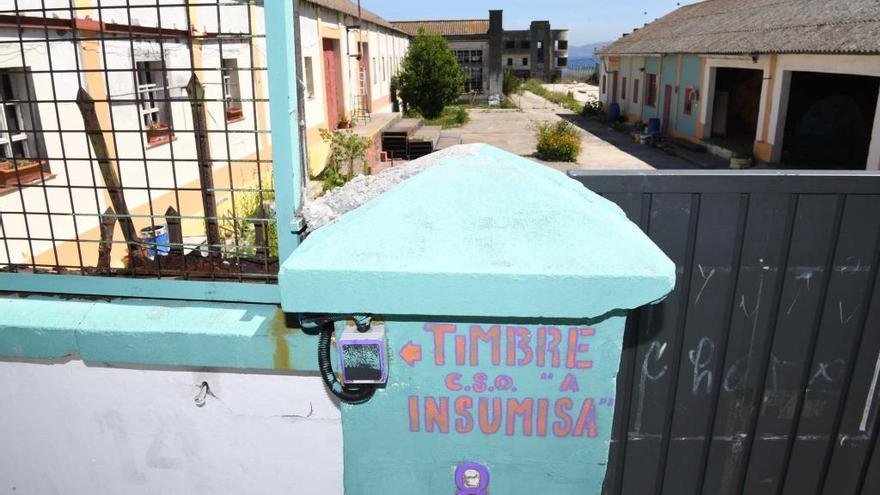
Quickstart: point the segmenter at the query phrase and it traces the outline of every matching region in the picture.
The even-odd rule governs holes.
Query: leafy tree
[[[418,110],[425,118],[432,119],[439,117],[445,106],[456,101],[462,91],[466,77],[453,52],[449,49],[447,41],[441,36],[428,34],[421,29],[410,45],[397,80],[397,90],[406,107]]]

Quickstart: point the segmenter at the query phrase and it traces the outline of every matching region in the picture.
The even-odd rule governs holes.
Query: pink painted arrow
[[[411,367],[414,367],[414,364],[422,359],[422,350],[420,345],[414,344],[410,341],[405,345],[404,345],[399,354],[404,361]]]

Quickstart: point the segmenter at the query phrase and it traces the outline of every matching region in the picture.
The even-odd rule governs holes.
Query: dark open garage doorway
[[[868,155],[880,84],[880,78],[876,77],[808,72],[792,72],[788,108],[785,123],[782,156],[783,165],[793,168],[849,169],[854,170],[865,169]]]
[[[756,137],[762,88],[763,70],[732,68],[718,68],[716,74],[712,121],[712,140],[732,150],[750,153]]]

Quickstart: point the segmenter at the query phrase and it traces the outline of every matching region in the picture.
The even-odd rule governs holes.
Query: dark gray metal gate
[[[880,244],[880,174],[858,173],[751,171],[717,172],[659,171],[655,172],[573,172],[569,175],[621,206],[678,265],[677,288],[663,303],[637,311],[629,320],[619,380],[610,463],[604,491],[610,494],[880,494],[880,447],[877,440],[880,403],[880,289],[877,285]]]

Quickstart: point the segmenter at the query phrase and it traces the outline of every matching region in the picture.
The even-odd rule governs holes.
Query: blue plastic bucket
[[[170,250],[169,238],[167,228],[163,223],[155,226],[150,226],[140,229],[140,237],[142,242],[147,245],[148,253],[149,257],[161,256],[165,256],[169,254]]]
[[[619,103],[614,102],[609,106],[608,117],[608,122],[614,122],[618,120],[620,116],[620,108]]]
[[[656,133],[660,133],[661,123],[659,118],[648,118],[648,133],[652,134]]]

